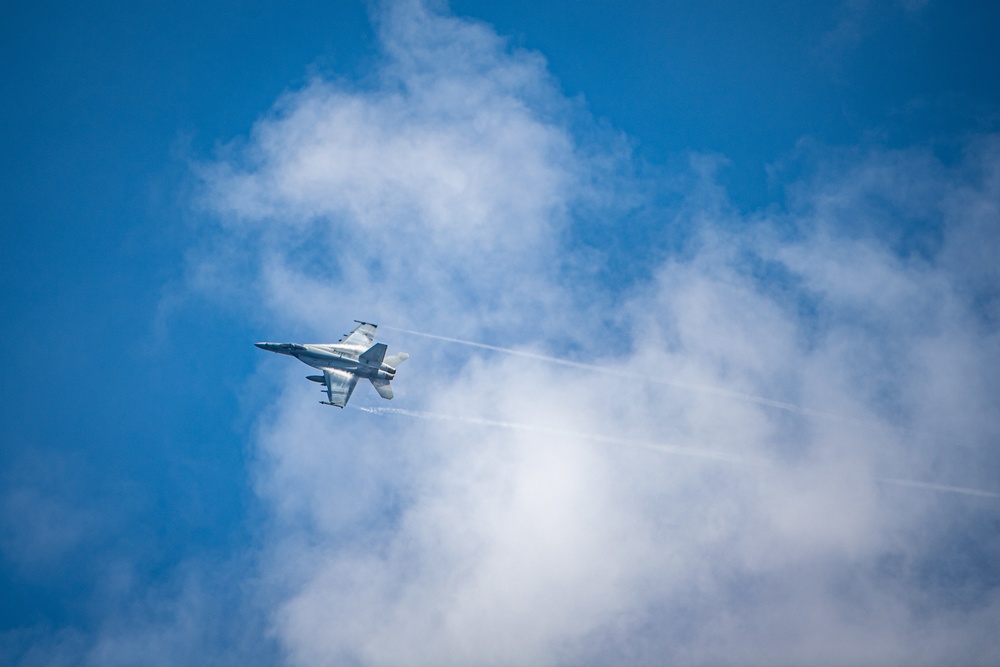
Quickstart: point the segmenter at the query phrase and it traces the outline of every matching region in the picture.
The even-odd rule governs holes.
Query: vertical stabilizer
[[[388,355],[384,357],[384,363],[394,368],[396,368],[399,364],[408,359],[410,355],[406,353],[393,353],[395,354]]]
[[[359,361],[367,365],[376,367],[381,365],[385,356],[387,348],[386,344],[378,343],[371,347],[359,356]]]

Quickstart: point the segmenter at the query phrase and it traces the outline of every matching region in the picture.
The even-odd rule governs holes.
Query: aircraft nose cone
[[[294,356],[299,352],[305,349],[302,345],[291,343],[265,342],[255,343],[256,347],[267,351]]]

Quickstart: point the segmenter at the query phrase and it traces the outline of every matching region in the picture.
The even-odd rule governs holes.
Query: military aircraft
[[[386,399],[393,399],[393,393],[390,382],[394,377],[398,365],[410,357],[406,352],[386,356],[387,345],[373,342],[377,325],[356,320],[358,325],[351,333],[347,334],[336,344],[307,344],[262,342],[254,344],[261,349],[295,357],[305,363],[322,371],[323,375],[309,375],[306,379],[325,385],[329,400],[321,403],[342,408],[346,405],[360,377],[369,379],[379,394]]]

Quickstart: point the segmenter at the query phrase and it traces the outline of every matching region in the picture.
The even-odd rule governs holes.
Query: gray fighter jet
[[[383,399],[393,399],[393,393],[390,383],[395,374],[397,366],[410,356],[404,352],[386,356],[387,345],[381,343],[375,344],[374,339],[377,325],[354,320],[360,325],[335,344],[307,344],[262,342],[254,344],[262,349],[295,357],[305,363],[322,371],[323,375],[310,375],[307,379],[325,385],[329,400],[321,403],[342,408],[346,405],[359,379],[368,378]]]

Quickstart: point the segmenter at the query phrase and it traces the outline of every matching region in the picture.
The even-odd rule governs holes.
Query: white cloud
[[[360,89],[319,80],[279,101],[273,113],[258,123],[239,160],[220,162],[204,169],[210,206],[243,231],[249,226],[267,236],[270,271],[262,275],[266,296],[282,308],[301,307],[294,316],[315,318],[315,304],[287,298],[289,291],[317,293],[316,273],[304,270],[302,256],[333,284],[349,287],[353,296],[326,294],[341,301],[351,298],[355,312],[411,313],[423,319],[448,319],[451,311],[491,302],[479,315],[487,322],[495,311],[529,310],[524,320],[553,308],[560,297],[551,268],[559,262],[558,242],[584,175],[567,130],[555,120],[570,113],[570,105],[557,97],[539,56],[527,52],[508,54],[503,41],[483,26],[429,13],[417,3],[401,1],[383,11],[380,24],[387,61],[371,86]],[[441,290],[442,284],[464,287]]]
[[[538,55],[513,51],[485,27],[399,2],[379,17],[386,61],[363,89],[321,80],[287,96],[256,127],[246,146],[206,168],[206,200],[223,219],[225,232],[254,269],[250,276],[221,263],[201,273],[261,289],[247,315],[326,339],[357,316],[464,337],[508,335],[494,341],[548,352],[575,349],[580,358],[642,375],[772,398],[827,414],[820,416],[698,391],[408,338],[412,359],[399,371],[397,408],[457,417],[444,420],[321,409],[301,367],[266,360],[285,383],[258,425],[256,487],[269,512],[260,578],[278,602],[269,619],[291,664],[890,663],[988,662],[1000,647],[991,632],[998,618],[996,501],[880,484],[887,476],[996,490],[1000,351],[995,319],[995,209],[999,152],[994,139],[973,140],[970,158],[948,169],[920,150],[832,159],[838,177],[801,183],[790,213],[737,220],[710,181],[677,215],[694,217],[701,232],[682,256],[667,260],[642,284],[615,290],[614,335],[593,318],[594,305],[611,302],[608,292],[581,272],[565,241],[578,203],[613,198],[614,191],[588,192],[593,183],[613,183],[620,155],[574,144],[566,113]],[[634,441],[723,451],[764,465],[721,462],[627,446]],[[919,213],[941,243],[907,255],[897,233],[913,226]],[[907,205],[911,195],[932,190],[937,207],[926,211]],[[358,387],[353,404],[374,405],[369,387]],[[385,332],[384,340],[399,348],[405,337]]]

